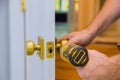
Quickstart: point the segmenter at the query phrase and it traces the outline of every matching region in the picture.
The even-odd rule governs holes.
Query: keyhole
[[[50,52],[48,53],[52,53],[53,50],[51,46],[48,51]]]

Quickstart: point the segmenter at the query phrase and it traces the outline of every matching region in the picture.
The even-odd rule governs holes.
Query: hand
[[[93,35],[92,36],[90,32],[89,34],[89,30],[86,29],[78,32],[74,32],[64,35],[62,38],[58,39],[58,43],[62,40],[64,39],[69,41],[66,43],[73,43],[79,45],[85,46],[89,44],[93,39],[94,38]]]
[[[97,51],[93,50],[88,50],[89,58],[89,62],[83,67],[78,67],[76,68],[78,73],[83,79],[84,80],[120,80],[116,77],[117,75],[116,74],[117,68],[116,67],[118,66],[110,62],[109,58],[105,55]]]

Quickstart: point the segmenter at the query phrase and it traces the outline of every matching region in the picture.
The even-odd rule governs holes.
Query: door
[[[55,37],[55,23],[54,18],[55,20],[54,13],[54,0],[26,0],[0,0],[0,29],[0,54],[0,80],[55,80],[55,53],[54,49],[55,45],[54,43]],[[27,55],[26,50],[26,42],[27,40],[31,40],[36,44],[37,44],[39,35],[40,36],[42,36],[44,40],[44,57],[43,61],[36,53],[38,51],[35,51],[33,55],[29,56]],[[54,53],[54,56],[50,57],[47,56],[49,46],[48,43],[52,43],[52,53]],[[20,9],[25,7],[26,7],[26,10]],[[25,1],[25,5],[23,4],[24,2]]]
[[[50,58],[47,58],[47,43],[50,42],[54,42],[55,38],[55,23],[54,18],[55,20],[54,13],[55,13],[54,10],[54,0],[27,0],[26,5],[27,5],[26,12],[26,39],[29,40],[33,40],[33,42],[38,43],[38,36],[42,36],[44,39],[44,53],[45,51],[44,58],[45,56],[44,60],[40,59],[40,57],[36,54],[31,55],[33,56],[27,56],[27,79],[30,80],[54,80],[55,76],[55,59],[54,57]]]

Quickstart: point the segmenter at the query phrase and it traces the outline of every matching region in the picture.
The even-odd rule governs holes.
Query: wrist
[[[110,57],[108,61],[109,66],[110,64],[110,70],[112,71],[111,75],[112,73],[112,80],[119,80],[120,78],[119,74],[120,76],[120,61],[119,63],[120,60],[118,60],[118,56],[113,56],[115,57]]]
[[[114,62],[113,63],[109,57],[108,60],[104,61],[104,63],[100,64],[102,65],[98,67],[101,67],[100,74],[101,74],[103,75],[99,77],[102,77],[106,80],[118,80],[120,74],[119,73],[119,69],[120,67],[118,67],[119,65]]]
[[[120,66],[120,54],[113,56],[109,58],[109,62],[110,62],[117,65],[118,66]]]
[[[93,40],[98,34],[96,29],[91,27],[87,27],[89,28],[86,28],[87,32],[90,36]]]

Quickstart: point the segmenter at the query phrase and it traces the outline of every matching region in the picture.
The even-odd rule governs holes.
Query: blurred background
[[[85,28],[86,28],[89,23],[97,13],[102,7],[105,1],[106,0],[56,0],[55,14],[56,28],[55,26],[56,33],[56,37],[58,38],[70,32],[77,31],[79,31]],[[89,49],[94,49],[104,53],[108,56],[112,56],[118,53],[119,53],[119,51],[116,44],[120,42],[120,20],[119,20],[114,23],[105,31],[93,40],[93,42],[88,46],[86,47]],[[65,62],[60,58],[59,53],[57,53],[56,56],[56,80],[82,80],[78,74],[77,73],[75,69],[75,67],[70,64]]]
[[[66,26],[68,26],[67,22],[69,22],[67,20],[68,16],[69,4],[69,0],[56,0],[55,14],[56,27],[55,31],[56,29],[56,36],[59,37],[62,35],[66,34],[68,31],[68,27]]]

